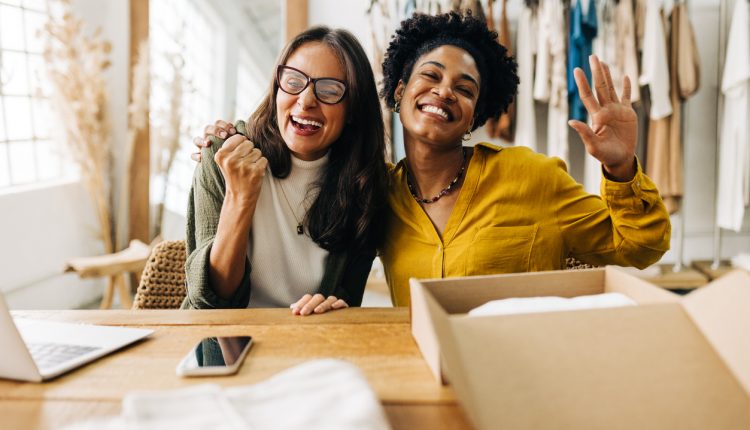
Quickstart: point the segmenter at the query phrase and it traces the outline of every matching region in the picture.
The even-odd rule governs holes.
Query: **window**
[[[61,142],[52,139],[50,125],[53,121],[49,98],[51,92],[47,82],[42,56],[43,44],[38,32],[47,20],[47,3],[43,0],[0,0],[0,190],[13,186],[37,183],[74,176],[77,170],[68,160]]]
[[[195,164],[188,154],[195,152],[192,142],[193,137],[201,135],[206,124],[222,117],[221,104],[221,94],[224,71],[221,60],[216,58],[218,48],[224,45],[222,26],[217,24],[217,20],[208,2],[197,0],[150,0],[150,51],[152,80],[150,105],[151,139],[163,139],[177,133],[180,142],[167,178],[154,176],[152,186],[152,202],[159,203],[164,199],[165,206],[168,210],[184,215]],[[178,116],[172,115],[176,81],[181,81],[181,99]],[[159,143],[152,140],[151,148],[160,148]],[[152,153],[152,157],[156,160],[160,154]],[[167,149],[161,151],[162,157],[166,156]],[[180,74],[174,73],[179,68]]]
[[[243,49],[239,54],[234,112],[233,120],[240,119],[246,120],[257,108],[265,94],[269,81],[262,79],[267,77],[259,71],[247,51]]]

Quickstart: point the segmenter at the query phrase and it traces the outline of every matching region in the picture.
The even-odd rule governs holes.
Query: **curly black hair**
[[[507,49],[498,42],[496,32],[489,30],[485,22],[473,17],[469,10],[464,14],[455,11],[438,15],[415,14],[410,18],[403,21],[391,40],[383,64],[383,86],[380,93],[389,107],[393,108],[395,104],[395,93],[399,80],[407,83],[416,60],[425,54],[443,45],[453,45],[465,50],[472,56],[476,63],[480,76],[480,91],[474,115],[473,130],[481,126],[490,118],[496,118],[506,111],[516,94],[519,81],[517,74],[517,64],[512,56],[508,55]]]

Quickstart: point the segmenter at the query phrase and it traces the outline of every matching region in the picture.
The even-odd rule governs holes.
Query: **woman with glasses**
[[[182,308],[291,307],[296,314],[304,315],[360,305],[366,280],[383,231],[387,171],[384,159],[384,136],[382,118],[372,72],[366,56],[359,42],[347,31],[316,27],[301,33],[288,44],[281,54],[267,95],[247,123],[240,121],[210,139],[215,143],[202,150],[202,161],[195,171],[189,203],[187,233],[188,257],[186,265],[188,292]]]

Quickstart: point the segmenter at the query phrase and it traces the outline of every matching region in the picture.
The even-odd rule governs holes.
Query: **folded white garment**
[[[732,267],[747,270],[745,271],[750,271],[750,253],[741,253],[731,258],[731,263]]]
[[[325,359],[310,361],[284,371],[263,382],[249,386],[222,388],[217,385],[207,384],[174,390],[130,393],[123,400],[122,415],[108,419],[83,422],[70,426],[67,430],[100,429],[109,430],[132,429],[141,430],[174,429],[187,430],[194,429],[229,430],[252,429],[355,429],[378,430],[390,428],[380,402],[359,369],[352,364],[342,360]]]
[[[469,316],[508,315],[530,313],[551,312],[586,309],[631,306],[637,305],[635,301],[621,293],[606,293],[594,295],[582,296],[572,298],[550,297],[513,298],[490,301],[469,311]]]

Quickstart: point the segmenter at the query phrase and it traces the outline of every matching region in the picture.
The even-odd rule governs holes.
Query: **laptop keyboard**
[[[86,354],[95,350],[102,349],[98,347],[65,344],[45,343],[29,343],[27,346],[35,362],[40,369],[53,367]]]

